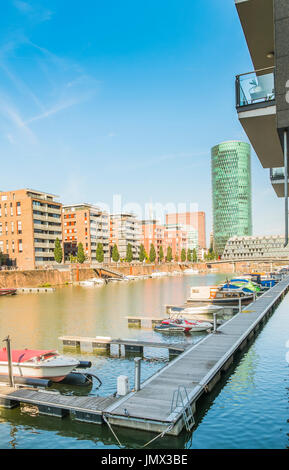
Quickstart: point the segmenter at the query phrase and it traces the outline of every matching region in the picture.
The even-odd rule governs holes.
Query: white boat
[[[155,272],[151,274],[152,279],[153,278],[157,278],[166,276],[169,274],[166,272]]]
[[[100,286],[106,283],[105,282],[103,279],[97,278],[93,278],[84,281],[80,281],[79,284],[80,286],[85,287],[93,287]]]
[[[172,307],[169,309],[169,313],[176,314],[198,315],[199,314],[212,314],[216,312],[220,313],[221,310],[224,310],[224,307],[219,306],[215,305],[204,305],[206,306],[186,307]]]
[[[159,324],[155,326],[155,330],[163,332],[167,331],[170,332],[174,331],[178,332],[179,331],[187,333],[195,332],[199,332],[206,331],[212,328],[212,323],[205,321],[189,321],[183,318],[179,317],[177,318],[172,318],[164,320]]]
[[[194,269],[190,268],[189,269],[185,269],[183,272],[183,274],[187,275],[198,274],[199,274],[199,270]]]
[[[13,376],[18,377],[33,378],[48,379],[57,382],[61,381],[74,369],[79,365],[79,361],[71,357],[60,355],[56,350],[33,350],[26,349],[22,350],[11,350],[12,360],[12,370]],[[8,365],[8,360],[6,347],[0,350],[0,375],[9,376]]]

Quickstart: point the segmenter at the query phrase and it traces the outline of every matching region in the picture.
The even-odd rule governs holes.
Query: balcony
[[[285,197],[284,178],[284,167],[279,167],[281,168],[271,168],[270,171],[270,177],[271,183],[278,197]],[[289,185],[288,188],[289,190]]]
[[[255,69],[259,69],[271,66],[274,64],[274,52],[275,48],[274,33],[274,0],[235,0],[236,7],[252,61]]]
[[[275,104],[275,96],[274,73],[274,68],[270,66],[270,68],[238,75],[236,77],[236,105],[237,109],[241,107],[248,107],[248,109],[270,106]]]
[[[274,78],[274,67],[271,67],[242,74],[236,76],[236,106],[239,120],[253,147],[263,167],[266,168],[281,167],[284,161],[282,148],[277,130],[276,117],[275,91]]]

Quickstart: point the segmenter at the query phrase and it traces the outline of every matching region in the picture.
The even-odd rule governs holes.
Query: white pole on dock
[[[9,335],[2,341],[6,342],[7,348],[8,369],[9,375],[9,385],[12,387],[14,387],[14,381],[12,364],[12,360],[11,345],[11,340],[9,336]]]
[[[141,358],[139,357],[135,358],[134,357],[135,367],[135,385],[134,387],[135,391],[139,391],[140,390],[141,368]]]
[[[217,331],[217,313],[215,312],[213,313],[214,321],[214,328],[213,333],[216,333]]]
[[[241,304],[242,300],[240,296],[239,299],[239,313],[241,313],[242,308]]]

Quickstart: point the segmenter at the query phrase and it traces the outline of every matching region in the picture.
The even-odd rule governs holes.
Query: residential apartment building
[[[252,259],[256,260],[263,259],[289,259],[289,245],[286,247],[283,246],[285,241],[284,236],[261,236],[239,237],[233,237],[228,240],[226,244],[222,259],[233,260],[245,260]]]
[[[251,149],[248,143],[237,141],[227,141],[214,146],[211,150],[212,193],[213,211],[213,219],[214,247],[218,255],[222,255],[227,241],[231,236],[248,236],[252,235],[252,208],[251,185]]]
[[[285,245],[288,241],[288,176],[289,112],[289,84],[288,80],[289,58],[288,38],[289,34],[289,2],[285,0],[235,0],[236,7],[252,61],[252,71],[240,71],[236,78],[236,106],[239,120],[258,157],[263,168],[270,168],[271,182],[278,197],[285,197]]]
[[[157,259],[158,259],[161,245],[165,256],[164,235],[165,231],[165,227],[156,220],[142,220],[141,225],[142,231],[141,242],[144,246],[147,255],[149,255],[151,244],[153,244],[156,251]]]
[[[139,259],[139,249],[141,241],[141,222],[137,219],[135,215],[127,213],[120,214],[114,214],[110,216],[110,240],[111,252],[115,243],[117,245],[120,257],[121,260],[126,258],[127,247],[130,242],[132,248],[133,256],[134,261]]]
[[[0,251],[9,258],[9,262],[15,266],[22,269],[33,269],[37,267],[54,263],[54,247],[56,238],[62,241],[61,210],[62,204],[55,201],[56,196],[48,193],[27,189],[23,189],[12,191],[4,191],[0,192]]]
[[[84,204],[64,205],[62,209],[62,219],[64,256],[65,260],[69,260],[71,255],[76,257],[78,244],[82,243],[87,262],[96,262],[96,251],[98,243],[102,243],[104,254],[104,262],[108,263],[110,259],[109,246],[109,215],[94,205],[83,203]]]
[[[168,247],[171,247],[173,259],[178,258],[179,262],[181,259],[181,252],[183,248],[187,252],[188,246],[188,232],[181,227],[183,226],[170,224],[171,225],[166,225],[165,230],[164,247],[164,251],[165,257],[167,253]]]
[[[206,229],[205,212],[201,211],[195,212],[171,213],[166,215],[166,226],[175,225],[182,226],[184,230],[190,233],[189,238],[191,240],[189,248],[194,249],[192,248],[206,249]]]

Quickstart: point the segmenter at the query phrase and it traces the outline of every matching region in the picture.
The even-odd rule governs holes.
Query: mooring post
[[[135,391],[139,391],[140,389],[141,370],[141,358],[139,357],[135,358],[134,357],[135,367],[135,385],[134,387]]]
[[[214,321],[214,326],[213,333],[216,333],[217,331],[217,313],[215,312],[213,313]]]
[[[12,361],[11,344],[11,340],[9,336],[9,335],[2,341],[6,342],[7,348],[8,369],[9,377],[9,384],[11,387],[15,387],[14,386],[13,370]]]
[[[256,299],[256,292],[254,292],[253,295],[253,300],[255,303]]]
[[[242,301],[241,297],[239,297],[239,313],[241,313],[242,307],[241,303]]]

